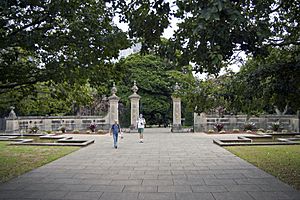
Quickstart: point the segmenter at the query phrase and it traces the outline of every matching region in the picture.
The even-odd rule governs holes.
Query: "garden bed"
[[[289,133],[285,134],[272,134],[258,135],[240,136],[236,139],[217,139],[213,140],[214,143],[220,146],[242,146],[263,145],[299,145],[300,143],[300,133]]]
[[[12,135],[14,136],[8,135],[1,135],[0,138],[1,141],[10,141],[9,145],[20,145],[41,146],[78,146],[83,147],[88,145],[94,143],[94,140],[81,140],[73,139],[72,137],[68,136],[51,134],[45,135],[29,135],[23,134],[21,135]]]
[[[108,131],[101,131],[103,130],[93,132],[85,130],[81,130],[83,131],[68,131],[64,133],[55,133],[58,134],[79,134],[94,135],[103,135],[108,134]]]
[[[211,135],[213,134],[217,135],[230,134],[260,134],[256,131],[250,131],[252,132],[241,131],[237,132],[230,130],[225,130],[227,131],[217,132],[217,131],[210,133],[212,132],[205,132],[203,133]]]

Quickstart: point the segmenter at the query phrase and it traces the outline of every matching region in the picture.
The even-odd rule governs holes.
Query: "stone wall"
[[[18,117],[14,119],[6,118],[6,133],[13,132],[23,130],[27,130],[35,126],[39,128],[39,130],[46,130],[57,131],[60,127],[64,127],[68,130],[84,130],[88,129],[89,125],[93,123],[97,125],[97,129],[109,130],[109,121],[108,114],[106,117],[94,116],[50,116],[46,117],[42,116],[36,116]]]
[[[216,115],[207,115],[204,113],[198,114],[194,113],[194,128],[195,132],[205,132],[209,130],[213,130],[216,123],[220,123],[224,125],[224,130],[228,130],[237,129],[244,130],[244,125],[247,121],[247,115],[226,115],[220,118]],[[259,117],[249,117],[248,122],[254,122],[257,129],[260,128],[267,130],[271,129],[273,123],[279,121],[283,129],[294,132],[299,132],[299,117],[296,115],[263,115]]]

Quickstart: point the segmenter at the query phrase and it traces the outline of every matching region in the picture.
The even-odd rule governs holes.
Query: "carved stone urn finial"
[[[136,86],[136,81],[134,79],[134,86],[131,88],[135,95],[137,93],[138,89],[137,84]]]
[[[113,86],[111,90],[112,95],[115,95],[117,91],[117,88],[115,86],[115,82],[113,82]]]
[[[10,110],[9,117],[11,119],[16,119],[17,117],[15,112],[14,111],[15,107],[14,106],[10,106],[11,112]]]
[[[176,84],[174,88],[174,90],[175,92],[181,89],[180,88],[180,87],[176,81]]]

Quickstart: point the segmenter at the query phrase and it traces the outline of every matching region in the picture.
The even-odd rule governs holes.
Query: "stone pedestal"
[[[137,129],[137,122],[136,124],[139,114],[139,104],[140,96],[136,94],[134,95],[135,94],[131,95],[130,94],[129,98],[131,102],[131,122],[130,129]]]
[[[131,102],[131,122],[130,129],[133,130],[137,129],[137,120],[139,116],[139,101],[141,97],[137,94],[138,88],[136,85],[136,81],[134,81],[134,87],[133,85],[132,89],[134,93],[133,94],[129,96],[129,98]]]
[[[182,132],[181,117],[181,99],[178,95],[178,91],[181,90],[177,82],[174,88],[174,94],[172,95],[173,105],[173,119],[172,132]]]
[[[19,131],[19,123],[16,115],[14,111],[14,107],[13,106],[9,108],[11,109],[11,110],[9,114],[8,118],[6,118],[6,128],[5,132],[8,133],[14,133],[18,131]]]
[[[118,114],[118,103],[120,98],[117,96],[116,95],[117,90],[115,86],[115,82],[113,85],[113,88],[111,89],[112,95],[109,97],[108,98],[110,107],[109,105],[109,122],[110,126],[114,124],[115,120],[119,121]]]

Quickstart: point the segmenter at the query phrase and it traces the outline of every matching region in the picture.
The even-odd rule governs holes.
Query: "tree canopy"
[[[300,44],[299,32],[300,20],[300,0],[289,1],[277,0],[211,0],[205,1],[187,0],[165,1],[161,0],[157,1],[146,0],[140,1],[134,1],[120,0],[118,1],[112,1],[116,10],[118,10],[122,20],[129,23],[129,30],[130,36],[140,40],[143,45],[142,50],[147,51],[157,45],[162,44],[159,38],[172,19],[175,18],[179,19],[178,29],[170,40],[172,43],[171,48],[179,49],[183,55],[180,60],[183,66],[191,62],[195,63],[194,71],[201,72],[218,73],[222,67],[232,59],[236,52],[243,51],[254,56],[266,56],[268,53],[267,48],[270,47],[296,45]]]
[[[190,105],[195,107],[197,112],[207,112],[220,106],[226,109],[227,113],[231,113],[235,114],[240,113],[244,113],[258,115],[264,113],[282,113],[286,111],[291,114],[295,114],[300,109],[300,105],[298,100],[300,97],[300,66],[299,47],[291,47],[289,48],[274,48],[270,49],[270,55],[264,58],[249,58],[245,65],[242,66],[240,71],[236,73],[229,73],[216,78],[209,79],[198,84],[194,93],[190,93]]]
[[[105,65],[113,58],[117,58],[120,49],[127,48],[129,45],[126,34],[114,25],[112,21],[114,14],[104,1],[92,0],[85,1],[77,0],[67,1],[61,0],[57,1],[39,0],[24,1],[18,0],[3,0],[0,4],[0,81],[0,92],[2,93],[13,88],[31,86],[36,83],[51,80],[55,82],[63,82],[67,80],[70,83],[85,81],[88,77],[91,71],[98,72],[98,76],[110,68]]]

